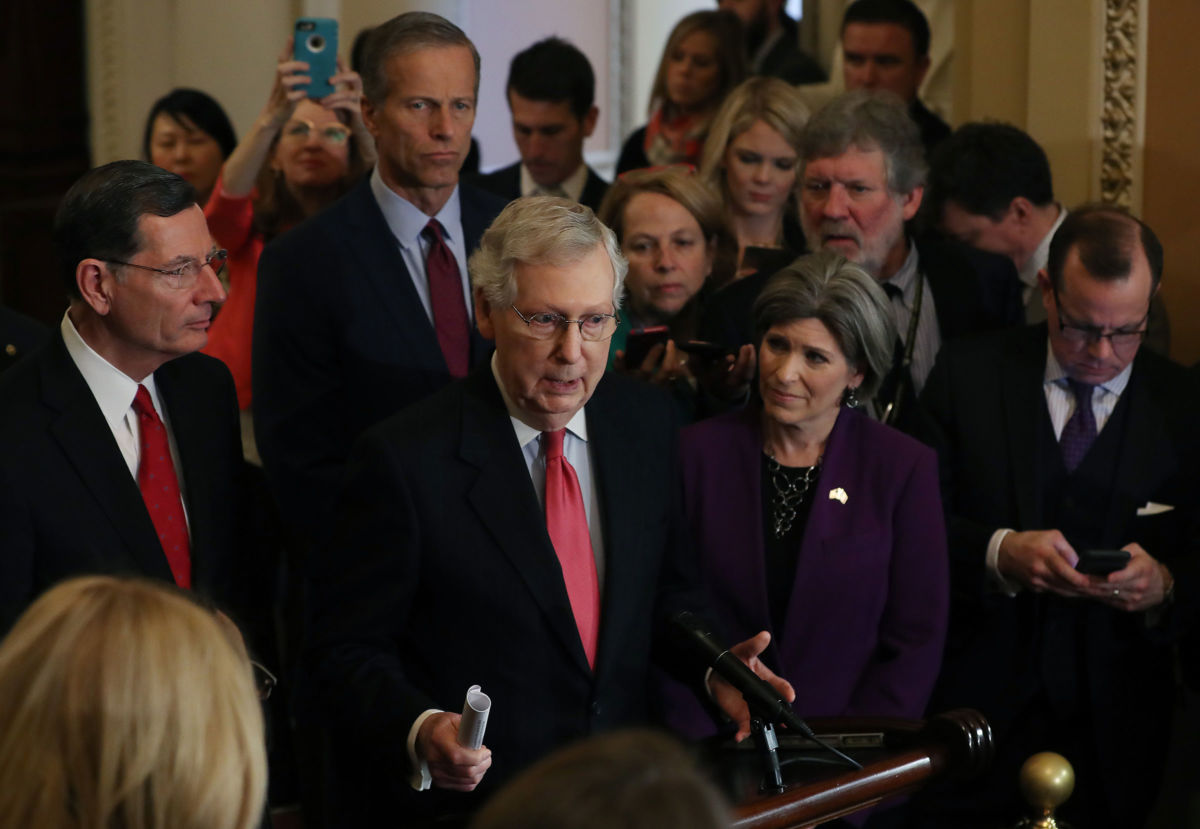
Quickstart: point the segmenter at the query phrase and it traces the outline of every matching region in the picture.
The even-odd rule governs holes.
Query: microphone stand
[[[752,714],[751,721],[751,731],[764,767],[764,775],[759,786],[760,793],[778,793],[784,790],[781,768],[778,756],[778,742],[774,725],[758,716]]]

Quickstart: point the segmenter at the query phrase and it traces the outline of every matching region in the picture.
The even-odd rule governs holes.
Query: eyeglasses
[[[1107,339],[1113,350],[1127,350],[1139,345],[1149,331],[1149,306],[1144,317],[1137,324],[1137,330],[1122,329],[1106,332],[1095,326],[1084,326],[1065,321],[1057,288],[1052,286],[1052,291],[1058,318],[1058,325],[1062,338],[1067,344],[1077,348],[1096,345],[1103,339]]]
[[[618,314],[592,314],[578,320],[568,319],[561,314],[549,312],[538,313],[527,316],[523,314],[514,306],[510,306],[518,316],[526,325],[530,335],[535,339],[544,340],[552,338],[572,324],[578,324],[581,338],[586,341],[601,341],[609,339],[615,332],[619,319]]]
[[[170,288],[181,290],[189,289],[195,285],[205,266],[211,267],[214,273],[219,273],[224,267],[228,258],[228,253],[225,249],[212,252],[204,261],[191,260],[179,268],[169,270],[117,260],[108,259],[104,260],[110,264],[120,265],[153,272],[162,275]]]
[[[330,145],[339,146],[347,142],[351,131],[346,125],[339,123],[330,123],[318,129],[314,123],[306,119],[291,119],[285,126],[282,133],[284,138],[298,142],[306,141],[315,129],[320,140]]]
[[[272,692],[278,681],[276,677],[264,666],[261,663],[251,660],[251,664],[256,690],[260,700],[268,700]]]

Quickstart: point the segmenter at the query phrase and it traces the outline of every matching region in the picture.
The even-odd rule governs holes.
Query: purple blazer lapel
[[[779,640],[780,666],[786,673],[789,665],[795,664],[803,647],[803,637],[794,635],[796,631],[818,632],[812,626],[818,621],[821,598],[814,594],[827,579],[822,575],[828,568],[839,566],[825,555],[825,542],[845,523],[848,508],[857,511],[855,500],[864,500],[866,492],[855,492],[856,447],[860,413],[844,409],[839,415],[826,445],[821,471],[812,491],[812,502],[797,559],[795,574],[786,615],[785,630],[794,633]],[[846,503],[834,497],[839,489],[846,494]]]

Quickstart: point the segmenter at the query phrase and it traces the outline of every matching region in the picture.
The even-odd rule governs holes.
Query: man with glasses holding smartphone
[[[82,573],[136,573],[204,594],[243,623],[254,621],[255,582],[242,551],[241,449],[233,383],[223,363],[197,353],[206,343],[214,309],[226,296],[217,275],[227,255],[214,244],[192,187],[178,176],[141,161],[119,161],[87,172],[64,197],[55,219],[55,243],[70,304],[57,331],[45,345],[4,375],[0,398],[0,630],[5,630],[29,602],[54,582]]]
[[[1151,301],[1158,289],[1164,264],[1161,246],[1151,228],[1118,208],[1092,205],[1068,214],[1053,237],[1046,266],[1037,277],[1048,322],[972,341],[942,353],[921,398],[932,420],[930,435],[942,457],[955,599],[944,667],[930,708],[973,707],[986,714],[994,730],[999,754],[991,775],[968,791],[929,806],[933,825],[977,826],[989,819],[1011,819],[1019,810],[1014,783],[1020,764],[1032,753],[1049,749],[1063,754],[1076,766],[1076,792],[1058,814],[1078,826],[1141,827],[1155,798],[1169,731],[1173,680],[1170,635],[1180,626],[1197,565],[1197,389],[1188,371],[1142,347]]]

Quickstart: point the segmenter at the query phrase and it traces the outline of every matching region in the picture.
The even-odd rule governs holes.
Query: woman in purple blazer
[[[802,716],[879,715],[921,718],[940,665],[948,610],[948,562],[935,452],[909,437],[868,417],[856,407],[873,393],[890,367],[896,335],[886,295],[871,276],[838,254],[822,252],[801,258],[770,279],[754,306],[755,335],[759,356],[758,396],[745,410],[698,423],[681,433],[681,458],[684,504],[714,616],[732,642],[768,629],[773,640],[761,658],[796,688],[795,710]],[[672,727],[693,738],[715,733],[720,726],[691,688],[668,681],[664,685],[665,716]]]

